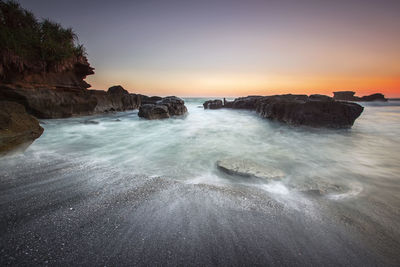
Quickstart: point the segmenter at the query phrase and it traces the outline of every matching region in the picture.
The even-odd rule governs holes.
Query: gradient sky
[[[314,93],[330,94],[336,90],[355,90],[359,96],[380,91],[389,97],[400,97],[400,0],[359,0],[336,1],[308,0],[277,1],[259,0],[191,1],[145,0],[141,1],[29,0],[19,0],[22,6],[33,12],[39,18],[49,18],[75,30],[87,50],[89,60],[97,73],[87,78],[93,89],[106,89],[112,85],[120,84],[130,91],[151,95],[208,96],[236,96],[253,94]]]

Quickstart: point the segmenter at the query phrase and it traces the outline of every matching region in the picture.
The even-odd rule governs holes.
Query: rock
[[[338,92],[333,92],[334,96],[333,98],[336,100],[347,101],[358,101],[359,99],[359,98],[354,96],[355,94],[355,92],[351,91],[336,91]]]
[[[359,117],[363,110],[363,107],[355,103],[336,101],[332,97],[321,95],[296,95],[286,94],[288,95],[262,96],[251,96],[238,98],[233,101],[227,102],[223,107],[227,108],[255,110],[261,117],[286,123],[292,125],[298,126],[302,125],[314,127],[343,128],[348,128],[352,126],[355,120]]]
[[[168,107],[168,109],[170,116],[180,116],[185,114],[186,112],[187,114],[187,109],[185,105],[183,100],[177,97],[173,96],[170,96],[163,98],[155,103],[157,103],[157,105],[164,105]]]
[[[243,97],[237,98],[233,101],[225,101],[224,107],[228,108],[239,109],[246,109],[253,110],[256,108],[256,104],[259,99],[263,97],[261,96],[246,96],[248,97]]]
[[[40,119],[63,118],[79,115],[88,115],[93,113],[97,103],[97,99],[87,90],[82,90],[64,89],[60,88],[56,89],[38,88],[13,88],[6,86],[0,86],[0,98],[9,101],[16,102],[24,106],[27,112]]]
[[[145,104],[140,107],[139,110],[138,116],[148,119],[159,119],[168,118],[172,116],[177,116],[184,115],[187,111],[186,107],[183,100],[179,98],[174,96],[169,96],[171,97],[166,97],[159,100],[153,104]]]
[[[384,96],[384,95],[380,93],[376,93],[371,95],[361,97],[360,101],[364,101],[368,102],[373,101],[386,101],[384,102],[388,101]]]
[[[156,104],[156,102],[162,100],[162,97],[156,96],[151,96],[151,97],[143,95],[139,95],[141,100],[141,104]]]
[[[209,100],[203,103],[204,110],[205,109],[218,109],[222,108],[223,105],[221,100]]]
[[[288,186],[294,190],[302,192],[309,195],[317,196],[321,196],[329,194],[342,193],[346,190],[345,189],[344,187],[340,185],[330,183],[323,180],[319,178],[309,178],[304,181],[297,181],[293,184],[291,184]]]
[[[346,101],[356,101],[361,102],[366,101],[364,102],[377,101],[387,101],[383,94],[379,93],[377,93],[366,96],[361,97],[355,96],[355,92],[351,91],[336,91],[338,92],[334,92],[334,98],[335,100]]]
[[[249,160],[239,159],[225,159],[217,161],[217,167],[224,172],[229,174],[234,175],[245,177],[249,177],[265,179],[269,180],[274,179],[279,179],[284,177],[284,173],[281,171],[272,167],[259,164]]]
[[[170,116],[169,112],[168,111],[168,107],[164,105],[149,104],[145,104],[141,106],[139,110],[138,116],[141,117],[152,120],[155,119],[160,119],[169,118]]]
[[[135,94],[130,94],[121,87],[117,90],[113,89],[109,92],[98,90],[74,89],[69,88],[65,89],[59,88],[55,89],[39,88],[14,88],[4,85],[0,87],[0,99],[16,102],[23,105],[29,113],[41,119],[61,118],[113,111],[122,111],[136,109],[140,106],[140,97]]]
[[[36,139],[43,133],[43,129],[40,125],[38,120],[32,116],[28,114],[23,106],[19,104],[14,102],[4,101],[0,101],[0,156],[8,153],[15,149],[25,149]]]
[[[114,86],[109,88],[107,92],[98,90],[90,90],[91,94],[97,98],[97,104],[94,110],[94,113],[98,113],[114,111],[123,111],[137,109],[141,104],[141,97],[136,94],[131,94],[121,86]]]
[[[320,99],[313,97],[312,99],[308,98],[298,97],[294,95],[283,95],[261,98],[257,103],[256,110],[259,115],[264,118],[275,120],[292,125],[298,126],[302,125],[314,127],[341,128],[349,128],[354,124],[355,119],[359,117],[363,110],[363,107],[355,103],[341,102],[330,99],[320,98]]]
[[[115,86],[113,86],[108,89],[107,93],[110,94],[114,94],[125,95],[130,93],[121,86],[119,85]]]

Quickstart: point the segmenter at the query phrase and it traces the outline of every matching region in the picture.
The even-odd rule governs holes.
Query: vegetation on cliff
[[[40,21],[30,12],[21,7],[19,3],[12,1],[0,1],[0,51],[2,58],[0,65],[0,76],[5,79],[7,75],[7,69],[21,72],[27,69],[32,70],[36,72],[57,70],[58,66],[65,62],[78,61],[85,56],[85,50],[83,46],[78,43],[77,36],[71,28],[64,28],[59,24],[46,19]]]

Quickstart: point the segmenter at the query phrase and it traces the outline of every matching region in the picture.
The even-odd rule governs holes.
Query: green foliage
[[[6,1],[0,0],[0,50],[8,50],[27,60],[42,60],[48,63],[57,63],[75,56],[80,56],[85,54],[84,47],[77,43],[77,36],[70,27],[66,29],[59,24],[46,19],[40,22],[35,17],[32,13],[22,8],[19,3],[12,1]]]

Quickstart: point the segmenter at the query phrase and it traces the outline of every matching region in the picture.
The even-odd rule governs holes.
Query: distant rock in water
[[[8,153],[15,149],[24,149],[28,147],[34,140],[41,136],[43,129],[40,125],[38,120],[32,116],[28,114],[23,106],[17,103],[6,101],[0,101],[0,156]]]
[[[346,101],[350,101],[361,102],[366,101],[364,102],[377,101],[387,101],[387,100],[382,93],[377,93],[366,96],[361,97],[355,96],[355,92],[351,91],[336,91],[338,92],[334,92],[334,98],[335,100]]]
[[[314,127],[341,128],[350,128],[363,111],[363,107],[355,103],[351,103],[336,101],[331,97],[323,95],[294,95],[288,94],[286,95],[262,96],[251,96],[238,98],[233,101],[225,103],[224,108],[241,109],[255,110],[261,117],[286,123],[292,125],[298,126],[302,125]]]
[[[162,98],[156,101],[152,101],[152,102],[148,104],[144,104],[140,106],[138,116],[141,117],[152,120],[153,119],[160,119],[169,118],[173,116],[178,116],[183,115],[187,113],[187,109],[185,105],[183,100],[177,97],[173,96]],[[154,100],[158,98],[153,97]]]
[[[209,100],[203,103],[204,110],[205,109],[219,109],[223,107],[223,105],[222,100]]]
[[[355,103],[348,103],[336,101],[329,97],[313,96],[308,97],[300,96],[299,98],[294,95],[284,95],[282,96],[265,97],[258,100],[256,108],[257,113],[262,117],[287,123],[288,124],[297,126],[302,125],[314,127],[341,128],[350,128],[354,123],[355,119],[359,117],[363,110],[363,107]]]
[[[248,177],[259,178],[268,180],[275,179],[280,179],[284,177],[284,173],[280,170],[272,167],[259,164],[255,162],[249,160],[239,159],[223,159],[216,162],[218,168],[222,171],[228,174],[240,176],[244,177]]]

